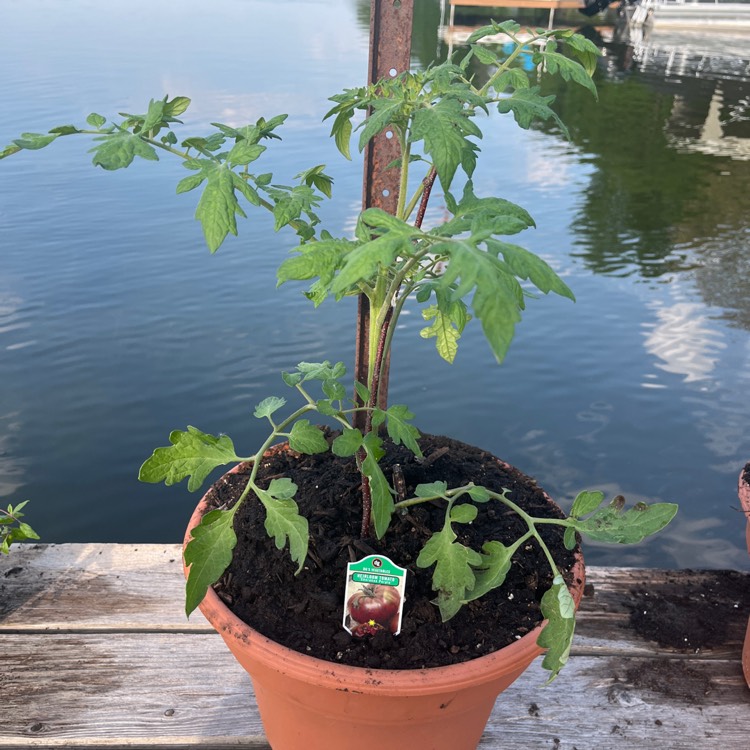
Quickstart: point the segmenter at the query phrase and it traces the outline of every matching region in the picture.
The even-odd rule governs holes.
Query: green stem
[[[494,84],[497,79],[509,68],[511,64],[525,49],[544,36],[535,36],[523,43],[518,40],[514,35],[510,35],[512,40],[516,45],[514,50],[503,63],[499,66],[497,70],[478,92],[480,96],[485,96],[487,92]]]

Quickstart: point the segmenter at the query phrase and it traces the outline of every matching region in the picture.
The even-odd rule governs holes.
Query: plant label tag
[[[373,635],[380,630],[385,630],[395,635],[400,634],[405,595],[406,569],[396,565],[388,558],[381,555],[370,555],[355,563],[348,563],[347,568],[347,579],[344,602],[343,627],[351,634],[358,637]]]

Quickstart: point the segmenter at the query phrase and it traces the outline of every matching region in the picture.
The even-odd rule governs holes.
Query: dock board
[[[185,620],[179,546],[173,545],[18,545],[0,563],[0,748],[102,748],[267,748],[249,679],[199,612]],[[623,750],[647,747],[674,750],[746,750],[750,745],[750,693],[741,674],[740,651],[748,616],[750,574],[737,572],[665,570],[591,567],[587,571],[588,588],[580,609],[578,633],[569,665],[551,686],[542,687],[547,675],[535,664],[498,700],[479,749]],[[630,614],[635,601],[647,591],[659,594],[674,608],[684,607],[698,619],[707,614],[725,620],[725,635],[710,647],[666,648],[644,638],[633,627]]]

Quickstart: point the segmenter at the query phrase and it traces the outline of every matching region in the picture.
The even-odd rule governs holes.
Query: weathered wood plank
[[[184,585],[178,545],[124,545],[68,544],[64,545],[19,545],[10,556],[0,558],[0,632],[81,632],[107,630],[157,632],[213,632],[197,610],[187,621],[183,608]],[[587,571],[587,594],[582,601],[574,653],[628,653],[634,655],[654,655],[669,652],[692,655],[696,649],[665,649],[635,633],[629,621],[639,592],[648,590],[659,596],[671,597],[675,616],[691,621],[697,611],[712,605],[726,624],[725,638],[710,649],[700,649],[697,655],[712,658],[738,658],[750,609],[750,575],[709,571],[671,571],[647,569],[590,567]],[[720,601],[715,594],[717,577],[721,577],[723,597]]]
[[[178,545],[97,545],[21,546],[0,561],[0,748],[152,748],[237,747],[266,749],[249,680],[218,637],[199,616],[186,623],[182,609],[183,585]],[[499,700],[480,748],[486,750],[502,748],[635,748],[649,742],[654,747],[744,749],[750,729],[750,692],[744,684],[739,663],[740,646],[749,603],[747,573],[590,568],[588,593],[581,606],[579,634],[572,659],[561,678],[543,690],[544,672],[534,666]],[[630,609],[651,604],[645,592],[663,597],[680,620],[685,614],[726,619],[726,636],[711,648],[694,651],[661,647],[633,632]]]
[[[11,554],[0,559],[0,631],[66,630],[77,631],[109,629],[158,631],[176,629],[195,632],[211,632],[211,628],[198,610],[188,620],[184,613],[184,584],[180,545],[74,544],[52,545],[26,545],[15,546]]]
[[[127,748],[235,747],[266,748],[249,680],[216,634],[50,634],[0,635],[4,657],[0,685],[3,707],[0,717],[0,748],[18,750],[34,747]],[[536,663],[499,699],[480,747],[484,750],[503,748],[604,750],[640,747],[643,743],[672,750],[746,750],[750,722],[750,697],[737,662],[720,660],[688,662],[678,659],[619,656],[574,656],[562,676],[550,686],[542,687],[546,675]]]

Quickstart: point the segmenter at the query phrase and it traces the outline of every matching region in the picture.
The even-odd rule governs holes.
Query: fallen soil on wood
[[[362,667],[395,669],[436,667],[462,662],[497,650],[517,640],[541,623],[540,599],[553,582],[549,566],[538,545],[530,541],[518,550],[504,585],[465,607],[447,623],[441,623],[432,588],[432,569],[417,568],[415,561],[426,540],[444,524],[444,506],[428,503],[416,506],[394,520],[383,540],[358,538],[361,521],[359,476],[354,461],[326,453],[309,456],[281,450],[263,460],[259,484],[264,486],[274,478],[290,477],[299,487],[295,501],[310,524],[310,553],[299,576],[286,550],[278,550],[265,533],[263,507],[250,497],[236,513],[235,526],[238,542],[232,563],[215,589],[237,616],[262,634],[294,650],[334,662]],[[380,463],[390,482],[395,463],[402,468],[408,498],[417,484],[443,480],[452,488],[471,481],[499,492],[508,487],[511,499],[532,515],[555,518],[563,516],[533,480],[477,448],[441,437],[423,435],[420,443],[425,459],[420,462],[405,448],[385,441],[386,455]],[[382,554],[408,570],[402,629],[397,637],[384,630],[369,638],[355,638],[342,628],[346,564],[370,554]],[[509,545],[528,531],[523,521],[499,502],[477,504],[479,515],[473,523],[452,525],[460,542],[478,551],[491,539]],[[216,506],[234,503],[246,481],[242,473],[226,475],[213,486],[211,500]],[[562,528],[546,524],[541,533],[565,575],[573,565],[573,554],[562,545]]]

